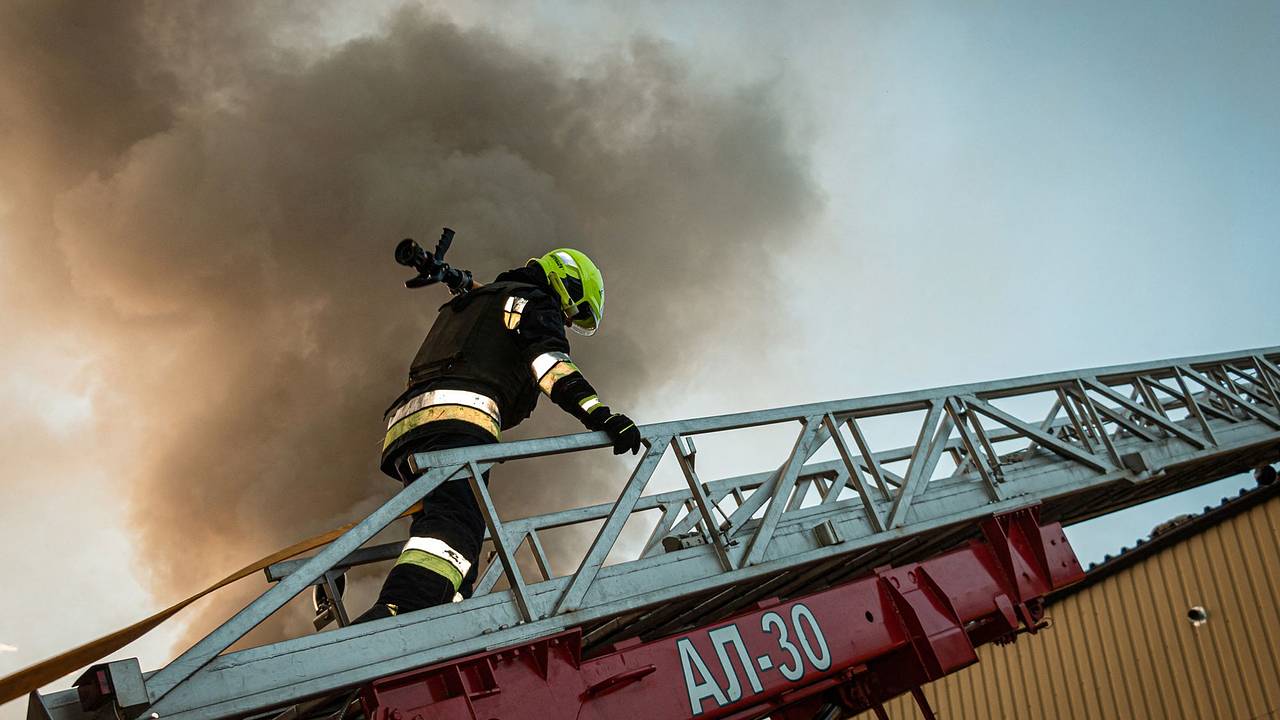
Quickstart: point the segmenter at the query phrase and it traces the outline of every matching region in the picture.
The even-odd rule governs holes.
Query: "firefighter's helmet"
[[[563,312],[568,320],[570,329],[582,335],[593,335],[602,323],[604,307],[604,286],[602,274],[595,264],[582,252],[567,248],[558,248],[538,258],[530,259],[530,265],[535,263],[543,269],[551,286],[557,295]]]

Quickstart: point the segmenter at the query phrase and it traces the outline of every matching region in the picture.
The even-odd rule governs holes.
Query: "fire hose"
[[[261,571],[271,565],[323,546],[335,540],[357,523],[350,523],[302,541],[271,554],[233,573],[204,589],[142,620],[18,671],[0,679],[0,705],[21,697],[78,669],[96,662],[140,638],[183,609],[206,596],[232,583]],[[402,514],[400,518],[407,517],[420,510],[423,505],[419,502]]]

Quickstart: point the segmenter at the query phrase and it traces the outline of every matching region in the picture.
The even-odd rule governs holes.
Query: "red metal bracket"
[[[977,661],[976,653],[961,621],[945,592],[931,576],[924,565],[917,564],[897,569],[881,569],[876,572],[882,581],[884,592],[892,599],[895,609],[908,631],[911,643],[926,681],[936,679]]]
[[[1042,598],[1053,589],[1073,584],[1083,579],[1084,573],[1059,524],[1042,527],[1039,523],[1039,507],[1035,506],[983,520],[981,527],[986,546],[993,552],[1004,574],[1005,584],[1011,591],[1000,603],[1012,607],[1014,614],[1028,632],[1034,634],[1043,615]],[[1010,630],[1017,630],[1014,623]]]

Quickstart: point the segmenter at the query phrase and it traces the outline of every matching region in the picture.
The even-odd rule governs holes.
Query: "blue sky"
[[[665,4],[592,11],[582,25],[642,28],[682,48],[702,72],[755,77],[791,99],[828,200],[825,226],[783,263],[796,285],[770,378],[789,378],[762,386],[724,378],[722,368],[751,353],[750,338],[708,362],[684,409],[702,414],[1270,345],[1280,342],[1280,323],[1273,308],[1280,291],[1280,95],[1273,72],[1280,64],[1280,5],[1264,4],[1148,3],[807,3]],[[1254,482],[1242,476],[1085,524],[1070,534],[1083,561],[1093,561],[1134,541],[1163,519],[1210,505]],[[662,415],[689,414],[663,405]]]

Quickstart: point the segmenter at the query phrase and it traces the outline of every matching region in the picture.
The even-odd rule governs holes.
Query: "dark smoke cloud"
[[[486,278],[556,245],[581,246],[602,265],[608,284],[607,320],[599,336],[575,344],[575,357],[615,408],[660,407],[663,387],[698,364],[699,353],[730,333],[765,333],[779,319],[772,253],[785,250],[816,216],[821,202],[806,161],[768,87],[712,88],[697,82],[668,47],[643,38],[579,71],[487,32],[461,29],[434,13],[408,8],[392,15],[380,33],[321,51],[298,51],[312,6],[40,2],[12,3],[0,11],[0,179],[8,303],[20,296],[28,339],[53,322],[92,347],[91,369],[110,392],[111,417],[98,416],[97,442],[134,442],[141,450],[124,466],[145,574],[165,600],[196,589],[234,566],[368,510],[395,488],[375,471],[382,411],[403,385],[405,368],[445,293],[403,290],[389,251],[400,236],[431,240],[445,223],[460,231],[451,259]],[[510,464],[495,474],[499,502],[517,516],[607,497],[623,476],[596,457],[527,471]],[[202,632],[261,587],[240,588],[196,618],[192,632]],[[574,423],[544,407],[527,434],[577,430]],[[305,617],[260,628],[257,641],[302,631]]]

